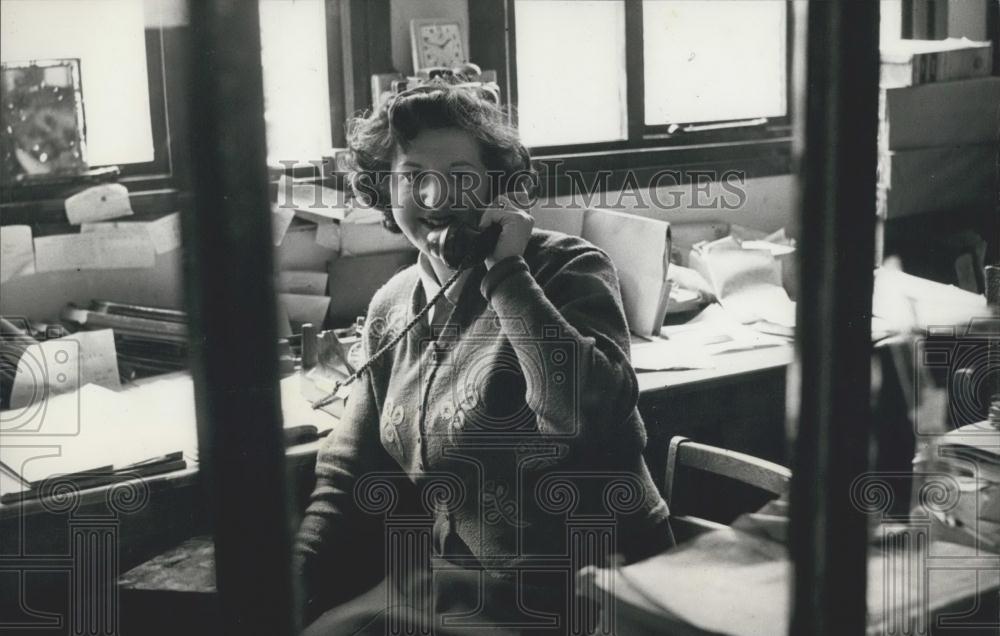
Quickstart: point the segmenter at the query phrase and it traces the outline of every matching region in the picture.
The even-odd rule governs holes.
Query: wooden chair
[[[726,527],[723,523],[685,514],[683,509],[678,507],[678,475],[681,468],[692,468],[716,475],[748,485],[777,497],[787,494],[791,478],[791,471],[784,466],[746,454],[695,442],[683,436],[674,436],[670,442],[664,485],[664,496],[671,508],[671,526],[677,541],[681,542],[708,531]]]

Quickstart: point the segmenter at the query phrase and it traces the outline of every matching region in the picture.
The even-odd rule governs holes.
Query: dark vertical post
[[[271,223],[268,200],[258,3],[217,0],[190,2],[191,44],[191,123],[194,202],[183,219],[187,263],[187,300],[192,319],[192,359],[199,432],[200,475],[205,485],[214,529],[217,584],[226,633],[278,636],[294,633],[289,527],[278,382]]]
[[[866,556],[866,519],[850,502],[850,484],[866,470],[870,435],[870,397],[872,270],[876,213],[876,151],[879,56],[878,2],[809,2],[807,9],[805,140],[799,259],[801,287],[798,294],[797,347],[801,391],[793,460],[791,554],[794,561],[794,604],[790,633],[824,635],[862,634],[865,630]]]
[[[628,139],[632,142],[641,141],[645,125],[645,84],[643,34],[643,4],[638,0],[631,0],[625,4],[625,14],[627,41],[636,43],[636,45],[626,47],[627,88],[628,120]]]
[[[341,41],[341,12],[339,0],[325,0],[325,9],[327,49],[327,71],[330,102],[330,108],[332,147],[339,148],[346,146],[346,133],[345,129],[346,113],[346,85],[344,81],[343,48]],[[331,166],[326,169],[327,173],[334,171],[337,167]]]
[[[1000,76],[1000,0],[988,0],[986,10],[986,21],[987,37],[993,44],[992,56],[993,62],[993,70],[992,75],[996,76]]]
[[[478,0],[469,3],[470,60],[485,70],[495,70],[497,74],[497,83],[501,90],[501,101],[506,104],[517,104],[516,52],[516,37],[513,0]],[[510,116],[516,125],[516,112],[510,108]]]
[[[373,99],[371,92],[371,74],[392,72],[390,21],[390,0],[340,0],[340,20],[342,51],[341,59],[343,72],[345,111],[348,116],[373,107]]]

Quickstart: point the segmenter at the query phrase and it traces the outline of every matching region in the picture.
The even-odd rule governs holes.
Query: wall
[[[147,270],[48,273],[13,279],[4,283],[0,297],[0,313],[27,316],[37,320],[54,319],[68,301],[86,305],[95,297],[165,307],[181,307],[183,303],[180,251],[159,256],[154,267]],[[728,210],[719,205],[711,205],[706,209],[696,209],[698,205],[724,194],[731,203],[733,197],[714,185],[705,193],[695,193],[690,185],[661,188],[654,193],[643,191],[625,196],[608,195],[607,205],[592,204],[677,223],[719,221],[770,231],[783,227],[795,236],[797,193],[795,179],[792,174],[748,180],[745,185],[746,200],[736,209]],[[466,0],[391,0],[390,7],[393,64],[401,72],[412,72],[409,30],[409,20],[416,18],[452,18],[462,22],[464,32],[468,38],[468,9]],[[279,268],[323,270],[333,253],[316,246],[309,239],[307,231],[293,229],[275,255]],[[152,23],[186,24],[185,4],[176,0],[145,0]],[[582,198],[561,197],[556,204],[586,207],[587,201]],[[359,287],[376,288],[379,280],[352,280]]]
[[[947,32],[949,37],[966,37],[973,40],[981,41],[989,39],[987,31],[987,8],[988,2],[997,0],[953,0],[948,4],[947,15]]]
[[[68,302],[87,308],[92,300],[99,299],[158,307],[183,309],[184,303],[182,250],[157,255],[155,265],[148,269],[131,269],[47,272],[12,278],[0,285],[0,316],[22,316],[39,321],[54,321]],[[303,224],[289,230],[282,243],[275,251],[275,262],[277,270],[330,271],[334,302],[339,304],[331,313],[334,317],[352,319],[363,312],[371,295],[411,255],[396,253],[340,260],[334,268],[329,268],[329,262],[338,260],[336,252],[315,244],[315,226]]]
[[[409,26],[412,19],[433,18],[447,18],[461,21],[465,50],[469,51],[468,30],[468,7],[467,0],[390,0],[391,44],[393,65],[396,70],[405,74],[413,74],[413,69]]]
[[[797,235],[797,214],[798,196],[797,181],[795,175],[779,175],[748,180],[743,184],[737,186],[744,192],[742,196],[726,191],[717,183],[710,184],[707,190],[697,191],[694,185],[662,187],[652,192],[643,189],[636,193],[612,193],[602,202],[599,197],[593,198],[588,206],[586,197],[581,195],[557,197],[554,202],[558,206],[599,207],[629,212],[642,216],[677,223],[721,222],[740,225],[769,232],[784,227],[790,235]]]

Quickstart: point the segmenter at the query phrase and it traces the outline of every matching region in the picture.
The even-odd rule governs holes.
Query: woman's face
[[[390,188],[392,209],[394,220],[411,243],[428,255],[427,236],[432,230],[458,220],[477,226],[484,207],[488,204],[489,182],[480,154],[479,142],[467,132],[456,128],[424,129],[409,143],[406,150],[399,149],[392,166],[393,172]]]

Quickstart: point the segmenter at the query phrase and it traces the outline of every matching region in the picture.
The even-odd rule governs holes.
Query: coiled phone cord
[[[461,274],[468,268],[463,267],[456,270],[445,282],[438,291],[423,308],[418,311],[402,330],[398,333],[387,343],[381,347],[353,373],[345,379],[336,381],[332,390],[324,397],[312,404],[313,409],[320,409],[334,402],[340,389],[352,383],[359,378],[377,361],[396,345],[427,313],[456,281]]]

